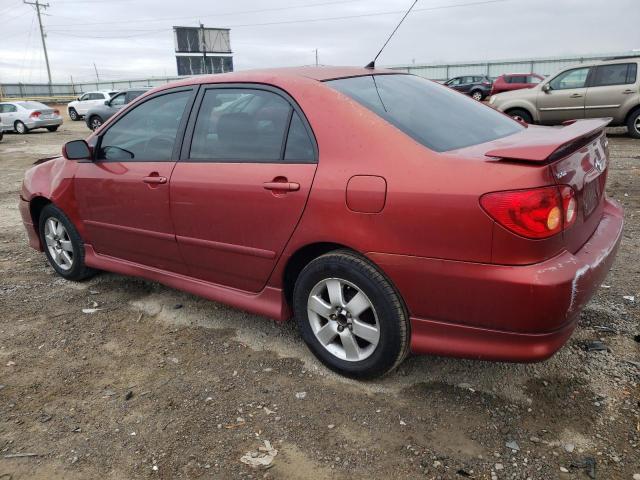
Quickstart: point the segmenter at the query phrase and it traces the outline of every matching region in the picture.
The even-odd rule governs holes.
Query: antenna
[[[398,29],[403,22],[409,14],[418,1],[419,0],[414,0],[414,1],[400,21],[388,38],[380,50],[375,57],[370,63],[365,66],[365,68],[370,69],[375,69],[375,62],[384,49]]]

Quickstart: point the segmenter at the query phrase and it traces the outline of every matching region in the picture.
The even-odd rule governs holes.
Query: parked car
[[[452,78],[443,84],[447,86],[470,96],[477,101],[481,101],[491,93],[492,80],[487,76],[482,76],[476,75],[474,76],[461,76]]]
[[[88,111],[90,109],[97,106],[102,105],[113,96],[119,92],[115,91],[93,91],[84,93],[75,100],[69,103],[67,107],[69,117],[73,121],[77,121],[84,117]]]
[[[0,102],[0,112],[4,118],[2,129],[5,131],[14,131],[20,134],[25,134],[32,130],[40,128],[45,128],[51,132],[55,132],[63,122],[63,120],[58,109],[52,108],[42,103],[34,101],[18,101],[14,102]]]
[[[635,138],[640,138],[640,77],[637,73],[640,69],[640,57],[634,57],[582,64],[566,68],[544,80],[534,88],[498,94],[490,98],[489,105],[527,123],[537,123],[545,125],[554,125],[575,119],[612,117],[611,126],[627,126],[629,135]]]
[[[85,115],[85,120],[88,127],[92,130],[99,128],[103,123],[125,105],[150,89],[152,87],[141,87],[139,88],[133,88],[120,92],[116,94],[108,100],[106,100],[101,104],[89,109]]]
[[[139,276],[281,321],[295,315],[302,337],[316,356],[330,368],[352,377],[370,378],[392,370],[411,352],[503,361],[542,361],[564,345],[576,326],[580,312],[606,276],[619,246],[623,222],[622,207],[604,194],[609,156],[604,120],[582,120],[561,128],[527,126],[432,81],[390,70],[305,67],[193,77],[159,87],[126,106],[86,140],[68,141],[61,156],[32,167],[26,172],[18,204],[31,246],[44,252],[53,269],[66,280],[82,280],[101,270]]]
[[[507,91],[517,90],[527,88],[531,88],[541,82],[544,78],[543,76],[532,73],[526,73],[522,74],[506,74],[500,75],[497,79],[492,82],[491,95]]]

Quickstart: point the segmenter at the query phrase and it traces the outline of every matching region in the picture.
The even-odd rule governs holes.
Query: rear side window
[[[288,101],[276,93],[264,90],[245,88],[212,88],[205,91],[195,124],[190,150],[189,159],[199,161],[238,162],[270,162],[293,161],[312,162],[315,158],[313,145],[303,123]]]
[[[389,74],[357,77],[328,81],[326,84],[351,98],[375,113],[418,142],[430,149],[439,152],[447,151],[487,142],[520,132],[525,127],[488,107],[438,84],[413,75]]]
[[[592,86],[597,87],[597,86],[620,85],[630,83],[635,83],[636,71],[636,63],[630,63],[628,64],[618,64],[604,65],[596,67],[594,78]],[[629,69],[633,70],[632,75],[629,75]]]
[[[536,76],[529,75],[528,77],[527,75],[527,83],[536,84],[540,83],[541,81],[541,79]]]
[[[178,129],[186,106],[192,92],[187,91],[169,93],[152,98],[136,107],[117,120],[101,138],[97,159],[107,161],[167,161],[171,160]]]

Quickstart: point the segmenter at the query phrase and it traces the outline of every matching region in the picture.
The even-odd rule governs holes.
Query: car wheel
[[[24,134],[28,133],[29,130],[28,129],[24,123],[20,121],[16,121],[14,124],[14,128],[17,133],[20,134]]]
[[[49,204],[41,211],[39,222],[39,229],[41,241],[46,255],[49,262],[56,272],[65,279],[77,281],[85,279],[95,274],[95,270],[88,267],[84,264],[85,255],[84,244],[77,230],[65,214],[53,204]]]
[[[46,127],[49,132],[56,132],[58,130],[59,126],[49,126],[51,127]]]
[[[523,122],[527,124],[533,124],[533,119],[531,115],[528,111],[521,109],[508,110],[507,114],[516,120]]]
[[[77,121],[81,118],[80,117],[74,108],[70,108],[68,111],[69,116],[72,121]]]
[[[89,128],[94,131],[101,126],[103,122],[101,118],[99,116],[95,115],[90,118],[89,124]]]
[[[640,109],[632,113],[629,117],[627,123],[628,135],[633,138],[640,139]]]
[[[478,90],[474,90],[473,92],[472,90],[471,96],[474,100],[478,101],[482,101],[484,97],[482,91]]]
[[[381,272],[367,260],[350,251],[338,250],[321,256],[310,262],[301,272],[296,282],[293,296],[294,312],[302,337],[316,357],[332,370],[347,376],[361,379],[378,377],[394,369],[406,357],[409,347],[409,319],[403,303],[395,289]]]

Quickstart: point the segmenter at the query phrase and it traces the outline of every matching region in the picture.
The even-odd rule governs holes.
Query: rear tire
[[[80,116],[79,115],[74,108],[69,108],[68,112],[69,114],[69,116],[72,121],[76,121],[80,120]]]
[[[293,297],[294,312],[302,337],[314,355],[329,368],[345,376],[360,379],[368,379],[381,376],[396,368],[409,353],[410,324],[408,315],[400,296],[382,273],[366,259],[348,250],[337,250],[323,255],[310,262],[301,272],[296,282]]]
[[[505,113],[513,118],[517,120],[520,120],[528,124],[532,124],[533,122],[533,118],[531,114],[527,111],[523,109],[512,109]]]
[[[87,267],[85,263],[85,256],[84,243],[75,227],[62,210],[51,203],[42,209],[39,219],[39,231],[42,244],[49,263],[58,274],[67,280],[78,281],[88,278],[96,273],[94,269]]]
[[[478,101],[482,101],[485,97],[482,91],[480,90],[474,90],[471,92],[471,96],[474,100]]]
[[[46,127],[49,132],[56,132],[58,130],[59,126],[53,126],[49,127]]]
[[[628,135],[633,138],[640,139],[640,109],[638,109],[629,116],[627,123]]]
[[[16,121],[14,124],[14,130],[19,134],[26,134],[30,131],[29,130],[24,123],[20,121]]]

